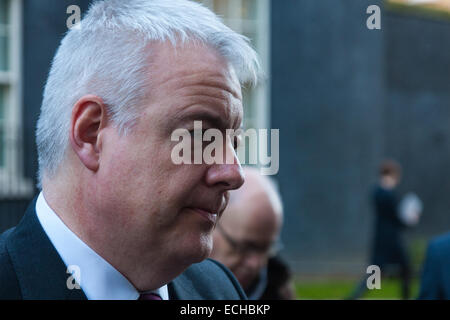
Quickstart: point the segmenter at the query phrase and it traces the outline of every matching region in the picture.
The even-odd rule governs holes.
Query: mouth
[[[187,209],[189,209],[193,211],[198,214],[207,221],[215,225],[218,219],[218,214],[205,209],[191,207]]]

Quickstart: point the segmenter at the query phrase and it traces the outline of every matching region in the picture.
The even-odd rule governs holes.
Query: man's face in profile
[[[114,126],[107,127],[101,154],[101,164],[97,177],[96,196],[105,213],[111,211],[110,219],[106,214],[103,222],[111,231],[110,237],[123,240],[123,248],[132,248],[145,255],[147,251],[158,251],[180,263],[191,263],[200,261],[208,256],[212,247],[211,233],[218,218],[226,206],[228,190],[238,188],[244,183],[239,163],[230,165],[222,164],[189,164],[175,165],[171,159],[171,150],[178,143],[170,140],[173,130],[184,128],[190,131],[194,129],[194,120],[202,120],[203,129],[216,128],[225,133],[225,129],[232,128],[237,129],[241,126],[243,112],[240,84],[232,68],[213,50],[203,46],[188,44],[174,48],[167,44],[154,44],[151,49],[155,51],[149,69],[148,93],[142,108],[142,113],[129,135],[120,136]],[[224,142],[224,151],[233,152],[233,142],[227,138]]]

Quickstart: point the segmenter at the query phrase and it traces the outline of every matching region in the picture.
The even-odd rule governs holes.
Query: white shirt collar
[[[139,293],[127,279],[117,270],[73,233],[63,222],[54,211],[50,208],[41,192],[38,197],[36,204],[36,210],[37,216],[44,230],[47,235],[66,266],[74,266],[79,268],[79,283],[88,300],[135,300],[139,298]],[[163,300],[169,300],[167,284],[153,292],[160,295]],[[74,273],[74,278],[77,278]]]

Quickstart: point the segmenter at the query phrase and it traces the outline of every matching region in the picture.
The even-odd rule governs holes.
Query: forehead
[[[176,75],[182,75],[193,72],[200,72],[206,75],[220,75],[224,76],[230,80],[235,77],[238,85],[237,79],[233,69],[226,59],[219,54],[215,49],[203,44],[192,41],[173,45],[169,42],[159,43],[160,42],[152,43],[150,47],[151,52],[150,63],[152,67],[152,73],[157,72],[157,82],[164,82]]]
[[[188,107],[198,103],[216,107],[217,111],[225,113],[223,117],[237,117],[242,118],[242,98],[241,87],[237,76],[232,66],[213,49],[200,44],[186,43],[175,47],[168,43],[159,43],[152,45],[151,72],[150,97],[164,99],[170,104],[164,107],[174,114]]]
[[[225,212],[222,218],[223,222],[222,223],[227,226],[227,230],[232,233],[236,238],[250,240],[258,242],[272,241],[274,237],[278,234],[281,224],[280,216],[275,211],[267,195],[259,192],[257,192],[249,196],[245,195],[230,206]]]

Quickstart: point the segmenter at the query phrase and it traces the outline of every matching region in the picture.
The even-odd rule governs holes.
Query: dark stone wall
[[[387,100],[385,112],[386,133],[385,138],[386,152],[397,157],[404,166],[404,178],[401,189],[405,192],[413,190],[418,193],[424,203],[424,214],[420,225],[413,231],[414,235],[426,238],[436,234],[450,230],[450,181],[450,56],[450,22],[437,19],[427,19],[399,13],[386,14],[386,40]]]
[[[450,22],[382,10],[382,30],[370,30],[366,29],[367,7],[373,4],[382,6],[380,1],[291,0],[287,1],[272,1],[272,57],[271,61],[272,101],[272,128],[280,128],[280,170],[277,176],[285,205],[286,220],[282,237],[287,255],[297,272],[334,273],[364,272],[371,243],[373,215],[369,194],[376,180],[379,161],[385,157],[395,157],[404,167],[404,178],[400,188],[401,193],[415,191],[424,202],[425,208],[421,224],[406,234],[408,239],[419,238],[425,241],[431,236],[450,228],[450,201],[447,196],[450,192],[448,167],[450,130],[450,54]]]
[[[383,152],[382,120],[384,100],[383,32],[378,30],[368,30],[366,26],[366,8],[372,4],[380,4],[380,1],[291,0],[287,1],[272,1],[272,56],[271,63],[272,99],[272,128],[280,128],[280,170],[277,177],[285,204],[286,221],[282,238],[286,247],[285,251],[297,270],[307,272],[315,271],[336,273],[352,264],[353,260],[360,261],[365,254],[370,236],[371,216],[368,196],[375,178],[377,164]]]

